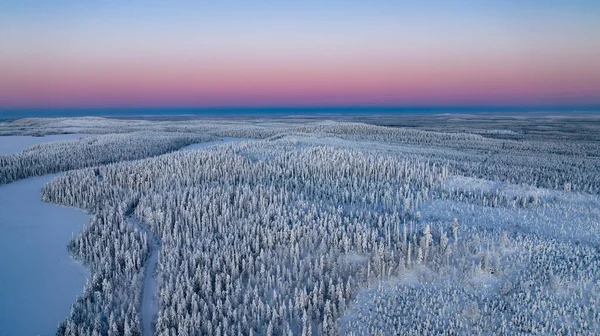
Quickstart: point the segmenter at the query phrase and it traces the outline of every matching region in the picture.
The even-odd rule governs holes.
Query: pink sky
[[[471,60],[467,63],[456,60],[370,60],[366,61],[347,59],[336,62],[296,62],[285,60],[272,60],[236,61],[226,60],[173,62],[165,60],[122,60],[95,62],[51,62],[20,60],[5,68],[0,67],[3,76],[0,80],[0,104],[7,106],[156,106],[273,105],[288,105],[371,104],[375,105],[414,104],[434,105],[445,104],[593,104],[599,102],[600,78],[599,73],[590,70],[589,63],[557,64],[530,61]]]
[[[600,105],[600,51],[599,24],[583,11],[539,13],[536,8],[532,17],[513,17],[508,7],[465,9],[454,17],[446,11],[431,13],[422,8],[390,8],[390,11],[356,12],[354,16],[331,13],[331,17],[310,12],[312,8],[284,10],[260,20],[236,12],[237,17],[220,20],[190,16],[184,11],[140,12],[138,17],[123,17],[122,8],[114,4],[103,8],[73,8],[68,19],[60,17],[64,12],[34,14],[13,9],[13,16],[0,14],[0,107],[159,106],[299,106],[324,105]]]

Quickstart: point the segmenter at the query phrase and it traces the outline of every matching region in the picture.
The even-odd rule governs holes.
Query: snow
[[[542,204],[538,206],[523,207],[483,207],[455,200],[445,200],[435,199],[424,203],[420,210],[423,221],[440,222],[450,222],[456,217],[462,225],[477,228],[513,230],[511,231],[533,233],[543,236],[557,239],[593,243],[597,242],[600,238],[600,196],[587,194],[567,192],[514,184],[457,176],[451,176],[444,182],[446,187],[450,189],[455,189],[477,193],[483,192],[514,197],[518,196],[537,197],[541,200]]]
[[[505,182],[493,181],[477,178],[461,176],[450,176],[444,181],[444,185],[447,189],[452,190],[469,191],[477,193],[486,193],[493,194],[495,193],[509,197],[516,197],[520,196],[535,197],[546,199],[560,195],[564,193],[544,188],[539,188],[527,185],[518,185]]]
[[[31,146],[43,143],[59,141],[72,140],[80,138],[89,135],[87,134],[59,134],[57,135],[47,135],[42,137],[26,136],[0,136],[0,155],[7,155],[19,152]]]
[[[412,334],[452,334],[459,330],[467,334],[513,334],[520,330],[545,331],[549,334],[561,334],[557,330],[566,321],[581,334],[588,334],[580,324],[586,315],[578,315],[581,310],[594,304],[597,279],[597,243],[600,238],[600,196],[535,187],[461,176],[450,176],[442,182],[445,190],[457,190],[478,195],[488,194],[506,197],[536,197],[540,202],[525,205],[483,206],[469,199],[430,199],[419,208],[419,223],[448,228],[456,218],[458,224],[460,241],[451,248],[459,254],[458,263],[440,271],[427,271],[431,264],[416,267],[411,270],[401,268],[386,281],[375,281],[359,290],[351,304],[339,321],[342,334],[360,335],[365,333],[406,334],[407,330],[418,330]],[[536,311],[540,304],[544,312],[556,310],[562,319],[546,319]],[[482,266],[481,255],[486,255],[485,267],[470,267],[469,263]],[[471,256],[464,251],[475,252]],[[511,309],[501,308],[510,305]]]
[[[154,298],[156,294],[157,285],[156,282],[156,274],[158,259],[158,255],[160,248],[160,243],[154,234],[138,219],[132,216],[128,218],[128,222],[133,225],[136,229],[146,233],[149,238],[151,253],[150,257],[146,261],[144,280],[142,295],[141,311],[142,327],[142,335],[153,335],[155,319],[158,312],[157,304]]]
[[[185,151],[203,149],[226,143],[234,143],[248,141],[254,139],[240,138],[224,137],[223,139],[219,141],[204,142],[188,145],[178,150],[181,151]]]
[[[483,133],[491,134],[506,135],[515,135],[519,134],[519,133],[512,130],[500,129],[493,129],[489,130],[485,130]]]
[[[158,260],[159,245],[156,243],[151,243],[152,253],[147,261],[146,272],[144,279],[144,283],[141,309],[142,321],[143,335],[153,335],[155,317],[158,313],[158,309],[155,302],[154,297],[156,293],[157,286],[156,281],[156,272]]]
[[[76,235],[89,220],[87,214],[82,210],[41,202],[40,189],[56,175],[47,176],[31,178],[0,186],[0,267],[2,274],[0,278],[0,335],[55,335],[57,324],[69,315],[71,305],[80,293],[89,275],[85,268],[70,257],[66,246],[72,235]]]
[[[347,252],[345,256],[345,261],[348,263],[353,264],[357,264],[361,265],[366,263],[368,260],[367,256],[354,252]]]

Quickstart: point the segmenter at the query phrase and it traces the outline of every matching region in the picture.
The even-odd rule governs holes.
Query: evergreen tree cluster
[[[0,156],[0,184],[6,184],[20,179],[110,163],[143,158],[162,154],[176,150],[189,144],[213,140],[217,138],[203,135],[180,133],[161,133],[137,132],[136,133],[100,135],[85,137],[75,140],[51,142],[35,145],[21,152],[10,155]]]
[[[140,308],[141,284],[149,248],[147,233],[128,224],[127,217],[134,216],[160,240],[156,298],[158,314],[153,322],[156,335],[240,335],[433,334],[521,333],[529,332],[594,334],[598,329],[600,267],[598,250],[588,243],[579,245],[572,238],[563,241],[505,227],[464,226],[461,219],[432,219],[426,205],[447,202],[469,205],[467,209],[536,210],[554,201],[537,194],[457,186],[452,182],[455,166],[425,156],[404,155],[377,148],[356,148],[328,139],[306,138],[298,134],[193,151],[177,152],[142,160],[126,162],[73,171],[50,182],[42,191],[44,200],[86,209],[92,216],[91,224],[68,246],[73,253],[91,267],[93,278],[73,307],[72,313],[59,329],[59,335],[141,333]]]
[[[87,210],[91,221],[68,245],[69,252],[91,270],[91,277],[56,334],[63,335],[141,335],[149,317],[156,335],[349,335],[600,334],[600,196],[599,144],[586,134],[571,138],[516,137],[444,132],[412,128],[378,126],[351,122],[204,120],[126,120],[95,118],[22,119],[0,125],[0,134],[41,134],[71,132],[96,134],[76,140],[37,145],[17,154],[0,156],[0,184],[38,175],[68,171],[43,187],[42,200]],[[155,317],[143,315],[144,284],[150,276],[157,278],[154,302],[159,311]],[[204,150],[175,151],[187,145],[224,137],[250,138],[259,140],[225,144]],[[158,252],[157,274],[147,271]]]

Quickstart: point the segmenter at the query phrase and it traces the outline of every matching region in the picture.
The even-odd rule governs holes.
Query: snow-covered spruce
[[[587,220],[591,224],[597,216],[597,196],[583,195],[582,201],[569,200],[571,192],[529,189],[507,183],[491,188],[488,181],[471,180],[449,175],[460,171],[456,162],[442,162],[436,151],[401,149],[382,150],[323,139],[279,136],[265,141],[225,145],[206,150],[174,153],[148,159],[69,172],[66,176],[52,181],[43,189],[44,200],[85,208],[95,217],[90,226],[70,244],[71,251],[92,266],[94,279],[74,306],[71,316],[61,325],[60,334],[141,334],[139,310],[143,262],[148,253],[148,236],[124,224],[131,212],[161,240],[158,270],[158,316],[156,335],[237,334],[273,335],[280,334],[370,334],[517,333],[528,332],[596,334],[599,330],[600,255],[592,238],[580,241]],[[562,236],[565,222],[557,218],[548,235],[535,225],[530,232],[512,224],[507,215],[527,221],[532,212],[527,209],[551,209],[556,205],[566,217],[588,205],[594,216],[580,217],[578,229]],[[447,136],[447,141],[479,141],[465,136]],[[527,178],[536,179],[539,172],[530,171]],[[564,202],[579,202],[580,206],[563,206]],[[507,161],[501,169],[508,170],[513,161]],[[398,313],[408,317],[397,322]],[[432,204],[449,207],[432,209]]]
[[[310,327],[324,332],[337,330],[336,322],[355,287],[403,263],[400,253],[384,266],[382,256],[376,257],[374,250],[383,251],[384,247],[378,238],[386,232],[400,232],[399,225],[406,220],[405,213],[428,198],[428,190],[444,178],[444,169],[419,162],[326,147],[298,148],[288,143],[277,146],[264,142],[260,144],[227,145],[211,150],[175,153],[146,160],[98,167],[102,180],[97,179],[95,169],[75,171],[50,183],[42,192],[45,200],[84,208],[102,219],[93,222],[71,245],[73,250],[81,251],[86,261],[93,265],[93,273],[103,275],[103,267],[133,267],[130,273],[117,277],[113,284],[128,285],[123,302],[138,302],[140,270],[136,261],[147,253],[147,238],[138,234],[139,248],[132,248],[129,242],[121,257],[114,242],[125,240],[112,235],[134,236],[122,220],[113,220],[112,216],[123,216],[129,207],[135,207],[134,214],[152,229],[162,241],[158,275],[160,309],[156,327],[159,334],[174,332],[181,334],[198,330],[211,334],[234,328],[246,332],[266,333],[268,329],[278,333]],[[106,332],[110,329],[110,316],[104,316],[90,305],[103,303],[102,299],[81,298],[61,331],[67,335],[75,330],[81,333]],[[271,159],[267,162],[255,161],[234,152],[249,146],[261,146]],[[122,316],[112,318],[122,332],[135,310],[133,306]],[[103,286],[95,288],[94,297],[108,295]],[[311,323],[301,321],[306,310]],[[99,314],[82,318],[83,311]],[[404,182],[405,188],[397,188],[397,183]],[[336,318],[326,315],[326,307]],[[294,153],[281,147],[296,148]],[[183,304],[178,296],[188,297]],[[392,239],[401,242],[399,236]]]
[[[92,133],[117,133],[148,132],[152,134],[171,133],[189,133],[228,137],[264,139],[269,138],[273,140],[290,135],[344,139],[353,144],[369,142],[379,145],[394,145],[395,151],[442,165],[446,165],[456,173],[461,175],[516,184],[524,183],[537,187],[593,193],[600,194],[600,150],[593,127],[579,129],[582,135],[573,138],[552,136],[540,141],[538,137],[515,140],[491,138],[477,134],[436,132],[411,128],[385,127],[359,123],[306,121],[303,125],[283,120],[267,122],[250,122],[219,120],[164,120],[160,121],[107,119],[94,117],[83,118],[25,119],[0,124],[0,134],[21,134]],[[56,165],[53,161],[44,163]]]
[[[109,163],[143,158],[163,154],[193,143],[215,140],[213,136],[181,133],[157,133],[139,132],[141,133],[113,134],[92,136],[70,141],[60,141],[35,145],[21,152],[5,156],[0,156],[0,184],[4,184],[24,178],[42,175]]]

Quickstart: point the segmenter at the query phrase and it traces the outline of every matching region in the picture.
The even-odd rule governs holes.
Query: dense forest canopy
[[[459,334],[596,334],[600,332],[600,167],[600,144],[592,137],[587,141],[556,136],[526,138],[492,137],[481,134],[379,126],[354,122],[271,122],[127,121],[97,118],[24,120],[0,125],[1,132],[77,131],[96,135],[70,141],[42,144],[13,155],[0,156],[0,183],[58,171],[69,171],[46,185],[42,191],[44,201],[86,209],[91,223],[67,245],[70,252],[90,268],[92,277],[58,329],[60,335],[142,335],[144,322],[151,323],[155,335],[214,335]],[[147,322],[142,313],[144,278],[155,275],[157,315]],[[256,139],[190,151],[175,151],[192,143],[216,140],[226,136]],[[158,248],[157,274],[147,272],[149,256]]]

